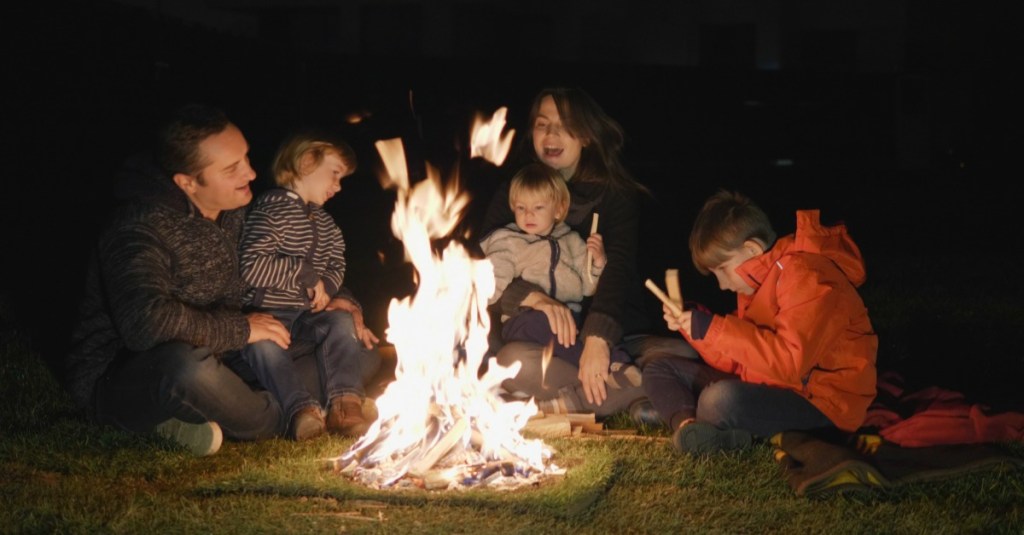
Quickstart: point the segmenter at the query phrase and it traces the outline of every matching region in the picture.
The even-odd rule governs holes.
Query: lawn
[[[6,399],[0,455],[4,477],[0,479],[0,531],[118,533],[186,532],[419,532],[604,533],[627,532],[1020,532],[1024,527],[1024,471],[975,474],[937,483],[907,485],[894,490],[810,499],[797,497],[785,483],[766,444],[742,453],[695,458],[673,454],[660,432],[633,438],[582,438],[551,440],[560,464],[568,468],[566,475],[532,488],[509,491],[376,491],[356,485],[323,467],[323,459],[341,454],[351,441],[328,437],[300,444],[278,439],[259,443],[227,443],[217,455],[199,459],[154,436],[137,436],[84,424],[35,355],[7,337],[1,377]]]
[[[662,429],[645,430],[641,437],[604,437],[549,440],[567,474],[534,487],[512,491],[380,491],[367,489],[323,468],[323,459],[341,454],[352,441],[328,436],[302,444],[281,440],[252,443],[226,443],[217,455],[200,459],[155,436],[138,436],[85,424],[14,320],[6,319],[0,333],[0,389],[4,397],[0,426],[0,532],[145,533],[163,532],[272,533],[290,532],[479,533],[760,532],[897,533],[1019,533],[1024,531],[1024,470],[982,472],[937,482],[908,484],[890,490],[840,494],[814,500],[794,495],[773,459],[771,446],[763,444],[744,452],[697,457],[674,455]],[[1021,367],[1012,334],[1024,328],[1024,309],[1015,291],[996,288],[1008,279],[967,277],[971,263],[948,260],[943,274],[920,268],[912,279],[904,275],[924,260],[895,259],[862,290],[883,340],[879,365],[913,374],[918,382],[940,381],[999,403],[1013,403],[1016,390],[1010,383]],[[973,366],[964,369],[954,357],[937,358],[939,354],[969,357]],[[961,285],[938,284],[959,269]],[[1024,456],[1024,447],[1012,444],[1010,451]]]

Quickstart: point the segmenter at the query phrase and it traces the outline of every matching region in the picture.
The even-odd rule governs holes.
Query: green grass
[[[744,452],[696,458],[672,454],[664,437],[564,439],[549,441],[557,450],[557,461],[570,469],[564,477],[550,479],[538,487],[513,491],[378,491],[359,486],[322,467],[322,459],[340,455],[352,441],[331,437],[300,444],[282,440],[253,443],[227,443],[217,455],[200,459],[157,437],[134,435],[88,425],[72,410],[69,402],[34,353],[8,337],[4,342],[0,382],[8,401],[3,410],[3,433],[0,439],[0,531],[94,533],[269,533],[292,532],[470,533],[752,532],[949,532],[1020,532],[1024,527],[1024,472],[979,473],[937,483],[909,485],[882,492],[812,499],[798,498],[784,482],[766,444]]]
[[[796,496],[782,476],[767,444],[742,452],[697,458],[673,454],[660,429],[645,429],[640,438],[578,438],[548,441],[558,451],[556,462],[569,468],[564,478],[550,479],[538,487],[511,491],[379,491],[365,488],[321,467],[323,459],[340,455],[352,441],[329,436],[302,444],[279,440],[251,443],[227,442],[217,455],[198,459],[159,437],[134,435],[86,424],[23,335],[0,326],[0,532],[117,533],[285,533],[297,532],[434,533],[773,533],[1024,533],[1024,470],[970,474],[938,482],[910,484],[886,490],[809,499]],[[1020,377],[1021,361],[1016,334],[1024,327],[1024,307],[1018,291],[997,288],[1009,278],[968,281],[964,286],[938,284],[950,274],[928,271],[929,263],[903,262],[900,270],[878,271],[863,291],[882,339],[879,362],[919,373],[916,379],[972,387],[999,383],[992,377]],[[998,385],[974,390],[975,394],[1000,393]],[[626,425],[626,419],[614,419],[612,426]],[[1020,444],[1010,450],[1024,455]]]

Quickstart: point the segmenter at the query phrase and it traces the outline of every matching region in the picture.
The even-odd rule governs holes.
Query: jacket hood
[[[193,208],[192,204],[185,194],[155,163],[151,154],[143,153],[128,158],[117,173],[114,194],[119,201],[139,201],[164,205],[176,211],[191,212]]]
[[[854,287],[859,287],[866,279],[866,268],[859,248],[850,237],[844,224],[826,227],[820,224],[820,210],[797,210],[797,222],[795,234],[782,237],[765,254],[752,258],[736,269],[744,279],[759,286],[777,260],[786,255],[801,252],[814,253],[828,258],[841,270]]]

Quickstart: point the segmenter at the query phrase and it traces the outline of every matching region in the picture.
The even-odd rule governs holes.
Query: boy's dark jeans
[[[674,430],[682,421],[691,418],[725,429],[741,429],[763,438],[769,438],[780,431],[834,428],[832,422],[812,404],[796,392],[783,388],[744,382],[736,376],[713,368],[701,360],[670,357],[657,359],[643,369],[643,384],[648,397],[664,421]]]

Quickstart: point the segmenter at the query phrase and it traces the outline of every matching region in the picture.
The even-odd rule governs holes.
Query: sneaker
[[[655,427],[663,424],[658,413],[648,398],[644,397],[636,400],[632,402],[629,408],[629,413],[631,420],[635,425],[640,426]]]
[[[288,437],[296,441],[303,441],[312,439],[322,435],[325,429],[325,422],[321,411],[318,406],[307,406],[293,415],[289,428]]]
[[[174,441],[188,449],[197,456],[212,455],[218,451],[223,441],[223,432],[216,422],[190,423],[174,418],[172,418],[156,426],[155,431],[158,435]]]
[[[720,429],[713,425],[707,423],[694,421],[683,425],[673,435],[673,445],[678,452],[695,455],[746,448],[752,443],[752,435],[747,431],[736,429]]]
[[[333,434],[356,437],[361,436],[369,429],[369,422],[364,418],[362,408],[362,399],[356,394],[345,394],[332,398],[328,412],[326,425],[327,431]]]

